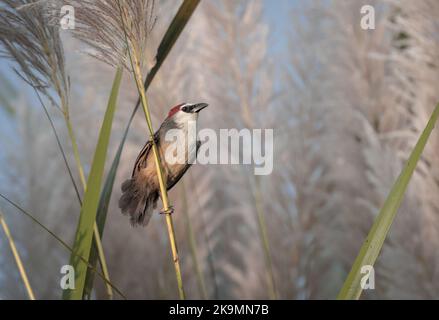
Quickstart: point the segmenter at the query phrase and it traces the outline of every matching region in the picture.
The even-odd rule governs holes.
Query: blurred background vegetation
[[[273,283],[278,298],[289,299],[330,299],[335,298],[379,209],[439,99],[439,23],[439,4],[437,0],[402,1],[380,0],[298,0],[294,1],[230,0],[203,0],[200,4],[152,83],[148,95],[155,126],[162,121],[170,107],[184,101],[207,101],[211,107],[200,118],[201,127],[220,128],[274,128],[274,173],[249,182],[250,168],[243,166],[195,165],[169,195],[176,209],[174,219],[187,298],[269,298]],[[73,243],[80,207],[49,124],[32,90],[13,72],[9,61],[0,58],[0,191],[31,212],[43,223],[69,243]],[[435,299],[439,297],[439,137],[436,129],[431,137],[407,191],[406,196],[376,266],[376,288],[363,294],[366,299],[414,298]],[[117,207],[121,182],[130,175],[133,162],[148,136],[143,115],[137,113],[122,156],[109,209],[103,242],[111,280],[130,299],[178,298],[175,277],[164,220],[156,214],[147,228],[132,228]],[[89,172],[114,73],[113,69],[79,52],[83,45],[66,30],[61,32],[70,84],[70,112],[85,170]],[[0,199],[0,206],[14,236],[36,298],[60,299],[60,267],[68,262],[70,254],[37,226]],[[111,163],[138,95],[133,80],[125,73],[113,126],[107,168]],[[26,298],[26,293],[3,233],[0,237],[0,299]],[[147,54],[151,65],[158,46],[181,1],[161,0],[156,3],[157,22],[150,36]],[[259,234],[257,214],[264,213],[271,252],[271,279],[267,274],[267,264]],[[360,8],[367,3],[376,8],[376,29],[367,31],[360,29]],[[69,159],[73,159],[62,117],[54,108],[49,108]],[[96,277],[94,298],[105,298],[105,288],[102,280]],[[196,264],[201,269],[202,280],[196,276]],[[195,242],[198,263],[192,257]]]

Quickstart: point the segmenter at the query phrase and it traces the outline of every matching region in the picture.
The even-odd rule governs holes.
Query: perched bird
[[[169,191],[181,178],[188,169],[195,158],[201,142],[195,139],[188,139],[188,132],[189,122],[193,121],[197,121],[199,112],[209,105],[205,103],[190,104],[192,103],[184,103],[171,108],[167,117],[154,135],[154,139],[160,155],[164,179]],[[160,191],[155,162],[152,147],[152,142],[150,139],[145,145],[136,159],[131,179],[126,180],[121,187],[122,191],[122,195],[119,201],[119,207],[124,215],[130,215],[130,221],[133,226],[140,225],[146,226],[148,223],[156,206]],[[172,129],[179,129],[183,133],[185,148],[184,160],[173,164],[168,163],[165,160],[166,149],[171,142],[165,140],[166,133]]]

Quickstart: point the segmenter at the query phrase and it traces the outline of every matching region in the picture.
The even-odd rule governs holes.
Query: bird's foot
[[[168,214],[170,215],[174,213],[174,208],[173,206],[169,206],[168,210],[162,209],[160,212],[160,214]]]

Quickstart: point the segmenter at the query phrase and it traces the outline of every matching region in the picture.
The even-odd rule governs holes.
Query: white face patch
[[[188,113],[181,110],[183,107],[193,105],[192,103],[186,103],[180,107],[180,111],[175,114],[173,119],[176,123],[180,124],[187,123],[187,122],[197,120],[198,116],[198,113]]]

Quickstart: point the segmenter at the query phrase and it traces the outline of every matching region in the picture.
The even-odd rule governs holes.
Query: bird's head
[[[206,103],[182,103],[170,109],[169,114],[168,112],[167,120],[171,119],[176,122],[186,122],[190,120],[196,120],[199,112],[208,106],[208,104]]]

